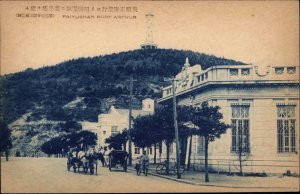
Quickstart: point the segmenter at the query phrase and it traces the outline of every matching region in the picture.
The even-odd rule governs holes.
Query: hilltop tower
[[[145,42],[142,44],[141,45],[141,49],[156,49],[157,47],[158,46],[154,43],[153,39],[152,22],[154,15],[155,14],[149,13],[147,14],[145,14],[147,25],[147,29]]]

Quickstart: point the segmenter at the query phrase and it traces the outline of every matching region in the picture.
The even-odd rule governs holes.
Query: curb
[[[220,185],[214,184],[198,183],[181,179],[179,179],[162,175],[156,174],[157,173],[148,172],[148,175],[150,175],[166,179],[171,180],[177,182],[193,185],[202,186],[220,187],[227,188],[240,188],[257,189],[297,189],[299,188],[283,187],[250,187],[244,186],[246,187],[240,186],[236,186]],[[130,168],[127,169],[134,172],[135,172],[135,170]]]

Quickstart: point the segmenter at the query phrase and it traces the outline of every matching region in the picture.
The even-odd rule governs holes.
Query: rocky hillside
[[[179,72],[183,65],[186,57],[189,57],[190,65],[199,64],[205,69],[214,65],[235,65],[244,63],[219,57],[188,51],[165,49],[158,49],[156,50],[137,50],[90,58],[82,58],[69,60],[53,66],[45,67],[36,70],[30,69],[18,73],[6,75],[0,78],[1,89],[1,113],[12,131],[14,150],[18,148],[24,153],[31,155],[35,149],[39,153],[39,146],[48,139],[57,136],[68,133],[75,130],[80,130],[80,121],[97,121],[97,115],[106,111],[113,103],[116,107],[123,108],[128,108],[129,96],[129,77],[133,76],[136,81],[134,83],[134,98],[133,102],[134,108],[140,108],[142,99],[149,97],[156,99],[161,96],[161,87],[165,85],[164,78],[172,76]]]

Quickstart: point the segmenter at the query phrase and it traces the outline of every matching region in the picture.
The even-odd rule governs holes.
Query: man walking
[[[8,145],[5,151],[6,161],[8,161],[9,153],[9,148]]]

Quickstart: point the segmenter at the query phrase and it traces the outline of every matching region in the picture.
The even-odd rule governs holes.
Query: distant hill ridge
[[[127,108],[129,91],[128,84],[129,76],[132,75],[137,80],[134,84],[134,95],[137,99],[136,101],[137,105],[140,100],[147,97],[158,98],[160,95],[160,88],[163,84],[163,78],[172,76],[178,73],[181,69],[186,57],[188,57],[191,65],[199,64],[205,69],[214,65],[235,65],[244,63],[228,59],[216,57],[212,55],[208,55],[191,51],[167,49],[145,50],[138,50],[116,53],[108,55],[84,58],[74,59],[61,63],[57,65],[40,68],[36,70],[29,69],[25,71],[1,77],[1,84],[3,88],[1,98],[3,101],[3,113],[7,121],[11,122],[19,118],[25,113],[32,112],[31,119],[36,120],[43,118],[50,120],[86,120],[95,121],[98,113],[106,109],[110,104],[114,104],[118,107]],[[69,108],[64,105],[78,98],[80,98],[75,107]]]
[[[0,105],[1,115],[9,125],[12,133],[13,149],[13,153],[18,149],[23,153],[27,155],[36,154],[42,155],[40,147],[43,143],[51,138],[61,136],[81,129],[80,121],[96,121],[99,114],[107,111],[112,104],[117,108],[128,108],[129,102],[129,79],[132,75],[135,80],[133,90],[134,97],[133,102],[133,108],[137,109],[141,107],[141,100],[149,97],[155,99],[160,98],[162,86],[169,84],[164,82],[164,78],[176,75],[181,69],[186,57],[188,57],[191,65],[200,64],[203,69],[216,65],[236,65],[245,63],[190,51],[167,49],[157,49],[155,50],[136,50],[89,58],[82,58],[69,60],[53,66],[45,67],[34,70],[28,69],[22,72],[7,75],[0,77],[1,91],[1,101]]]

